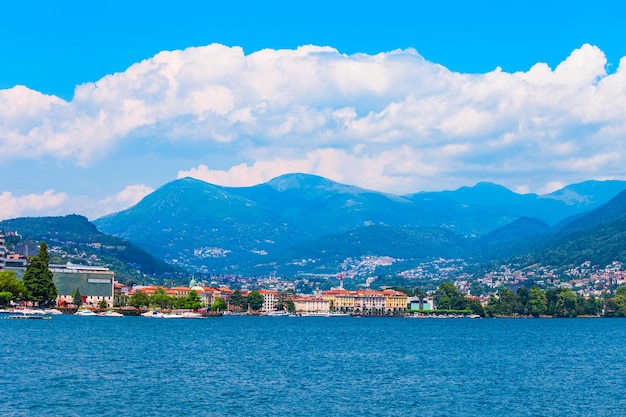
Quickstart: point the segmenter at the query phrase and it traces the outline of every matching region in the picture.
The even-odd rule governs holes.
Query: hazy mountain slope
[[[566,186],[554,192],[541,196],[544,198],[549,198],[563,201],[569,205],[583,207],[590,209],[596,208],[610,200],[622,191],[626,190],[626,181],[609,180],[603,181],[587,181]]]
[[[76,215],[69,215],[61,217],[31,217],[11,219],[0,222],[0,230],[11,231],[17,231],[24,241],[45,242],[50,248],[51,262],[70,262],[85,264],[92,263],[110,267],[116,274],[116,279],[120,281],[127,281],[131,280],[140,282],[145,280],[144,274],[162,279],[169,277],[175,277],[184,272],[155,257],[128,241],[117,237],[106,235],[98,231],[96,227],[84,217]]]
[[[234,193],[244,196],[261,204],[299,228],[308,230],[312,234],[321,235],[346,231],[354,228],[377,224],[394,225],[404,225],[427,224],[408,199],[396,196],[377,192],[338,183],[321,177],[304,174],[288,174],[276,178],[264,184],[246,188],[230,189]]]
[[[266,252],[271,252],[278,246],[292,244],[308,237],[306,232],[296,230],[283,219],[256,202],[233,193],[227,189],[189,178],[184,178],[167,184],[146,197],[132,208],[94,221],[98,228],[109,233],[125,237],[166,261],[202,269],[206,268],[225,270],[236,268],[237,264],[249,262]]]
[[[549,225],[540,219],[526,217],[522,217],[507,225],[493,231],[476,240],[470,252],[475,260],[484,260],[501,259],[522,253],[529,250],[546,241],[550,235],[551,229]]]
[[[441,228],[410,228],[382,225],[376,225],[354,229],[350,231],[326,236],[314,239],[287,249],[274,258],[269,258],[268,263],[257,266],[259,272],[268,270],[276,274],[284,274],[295,275],[305,272],[310,273],[335,273],[342,269],[342,263],[348,258],[358,259],[366,256],[379,257],[388,257],[396,259],[413,260],[417,262],[432,258],[464,256],[468,248],[470,241],[455,233]]]
[[[554,230],[549,238],[549,242],[543,244],[540,248],[520,257],[526,263],[534,263],[539,262],[545,265],[561,266],[578,265],[586,261],[604,266],[615,260],[626,261],[626,191],[623,191],[604,205]]]
[[[387,247],[393,246],[388,236],[412,242],[414,252],[420,252],[420,243],[390,231],[398,229],[438,228],[454,232],[459,237],[474,238],[482,236],[500,227],[514,223],[518,218],[534,216],[550,224],[570,214],[584,212],[586,205],[572,205],[562,200],[532,194],[520,195],[496,184],[482,183],[452,191],[396,196],[342,184],[321,177],[305,174],[287,174],[253,187],[222,187],[189,178],[174,181],[163,186],[129,209],[94,221],[100,230],[129,240],[168,262],[181,265],[194,271],[219,273],[270,270],[281,262],[288,262],[292,248],[302,248],[303,256],[310,249],[316,248],[319,242],[334,242],[341,250],[337,257],[357,256],[371,253],[384,254],[386,248],[379,242],[388,242]],[[366,230],[369,236],[362,245],[345,245],[335,240],[339,235],[361,229]],[[445,253],[432,240],[423,245],[432,245],[430,253]],[[529,236],[522,235],[531,229],[521,228],[508,234],[520,233],[518,242]],[[578,192],[600,189],[589,185],[577,188]],[[588,196],[588,201],[599,201],[606,193],[603,187],[602,196]]]

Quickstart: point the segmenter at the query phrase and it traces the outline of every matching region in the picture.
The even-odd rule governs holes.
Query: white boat
[[[288,313],[284,311],[271,311],[265,314],[268,316],[288,316]]]
[[[121,313],[111,310],[97,314],[101,317],[125,317]]]
[[[156,311],[147,311],[149,312],[142,313],[141,316],[145,317],[154,318],[163,318],[164,314],[160,312]]]
[[[208,317],[204,317],[201,313],[193,312],[185,312],[181,314],[182,317],[188,319],[204,319]]]
[[[142,316],[151,318],[170,319],[180,319],[185,318],[181,315],[180,315],[172,313],[164,313],[156,311],[149,311],[147,312],[142,314]]]
[[[63,314],[60,310],[56,309],[46,309],[44,310],[45,314],[56,315],[61,315]]]
[[[44,310],[40,309],[24,309],[22,310],[18,310],[16,311],[21,311],[23,314],[28,315],[46,315],[46,311],[45,313]]]
[[[1,313],[0,318],[13,319],[50,319],[53,317],[49,314],[46,314],[43,310],[23,309],[13,309],[9,310],[1,310],[0,313]]]
[[[178,314],[172,313],[166,313],[165,315],[164,313],[162,318],[167,319],[180,319],[184,318],[183,316]]]
[[[83,310],[79,310],[73,315],[81,316],[92,317],[96,317],[99,315],[94,312],[90,310],[86,309],[81,309]]]

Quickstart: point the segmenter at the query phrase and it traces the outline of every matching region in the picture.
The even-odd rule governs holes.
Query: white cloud
[[[140,184],[126,186],[123,190],[116,194],[108,196],[103,199],[92,204],[87,201],[84,202],[85,206],[84,214],[90,219],[94,219],[110,213],[118,212],[133,206],[138,203],[147,195],[155,190],[151,187]]]
[[[46,215],[46,213],[54,212],[64,208],[63,204],[67,202],[68,198],[67,194],[63,193],[59,193],[53,190],[48,190],[41,194],[29,194],[20,196],[16,196],[9,192],[4,192],[0,194],[0,219],[4,220],[18,217]]]
[[[70,103],[21,87],[0,91],[0,149],[8,158],[60,158],[84,166],[134,144],[171,143],[170,152],[191,142],[207,152],[198,155],[195,168],[179,173],[226,185],[250,185],[287,172],[309,172],[364,186],[394,192],[408,192],[457,186],[483,180],[493,180],[532,191],[551,186],[548,181],[566,181],[605,176],[626,178],[626,150],[622,141],[626,132],[626,58],[612,74],[606,72],[607,59],[596,46],[582,45],[554,69],[540,62],[526,72],[506,73],[500,69],[484,74],[459,74],[425,60],[412,48],[371,55],[345,55],[329,47],[303,46],[295,50],[262,50],[246,56],[241,48],[213,45],[160,53],[123,71],[77,87]],[[163,153],[162,158],[176,157]]]
[[[118,193],[99,200],[83,195],[71,196],[51,190],[46,191],[42,194],[32,194],[16,196],[9,192],[0,193],[0,220],[29,216],[58,216],[72,213],[84,215],[90,219],[94,219],[113,212],[117,212],[135,205],[144,197],[154,191],[153,188],[143,185],[129,185]]]

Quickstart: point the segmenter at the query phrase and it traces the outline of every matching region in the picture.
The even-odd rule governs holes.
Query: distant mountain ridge
[[[509,231],[485,245],[494,248],[502,238],[515,251],[517,243],[570,216],[575,216],[598,207],[626,187],[626,182],[591,181],[572,185],[549,195],[518,194],[496,184],[482,183],[452,191],[418,193],[401,196],[387,194],[335,182],[322,177],[304,174],[287,174],[253,187],[224,187],[189,178],[180,179],[164,185],[127,210],[97,219],[93,223],[103,232],[126,239],[170,263],[198,272],[256,274],[295,273],[337,269],[342,257],[374,255],[404,258],[409,255],[417,259],[453,254],[466,254],[468,242],[511,224]],[[520,227],[514,224],[519,218],[536,218]],[[523,235],[529,226],[534,231],[529,236]],[[389,236],[401,241],[394,245]]]

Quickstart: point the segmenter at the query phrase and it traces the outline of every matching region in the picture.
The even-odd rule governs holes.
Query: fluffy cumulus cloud
[[[104,215],[123,210],[132,206],[139,202],[142,198],[151,193],[154,189],[144,185],[129,185],[118,193],[96,200],[85,195],[79,195],[71,196],[66,193],[49,190],[39,194],[15,195],[10,192],[0,192],[0,220],[30,216],[59,216],[71,213],[81,214],[91,219],[95,219]]]
[[[493,180],[520,190],[538,191],[553,188],[554,184],[592,178],[625,178],[626,96],[626,59],[622,59],[616,71],[608,74],[605,54],[595,46],[583,45],[553,69],[540,62],[525,72],[507,73],[499,69],[485,74],[460,74],[425,60],[414,50],[399,50],[372,55],[345,55],[329,47],[303,46],[294,50],[263,50],[246,55],[241,48],[213,45],[160,53],[123,71],[77,87],[71,102],[20,87],[0,91],[0,151],[14,158],[54,157],[85,166],[119,148],[145,142],[146,137],[178,148],[188,143],[207,150],[193,167],[182,167],[179,176],[193,176],[223,185],[246,185],[258,183],[287,172],[307,172],[354,184],[395,193],[453,187],[481,180]],[[224,166],[223,158],[211,159],[212,149],[216,155],[228,154],[233,166]],[[128,194],[140,195],[146,190],[130,190]]]
[[[113,195],[108,196],[101,200],[95,205],[85,204],[86,214],[88,218],[93,219],[100,217],[104,215],[123,210],[136,204],[147,195],[154,191],[154,188],[140,184],[127,186],[121,191]]]
[[[65,204],[68,199],[68,195],[64,193],[59,193],[54,190],[48,190],[41,194],[14,195],[10,192],[4,192],[0,193],[0,219],[5,219],[28,216],[38,216],[56,212],[63,212],[65,208]]]

